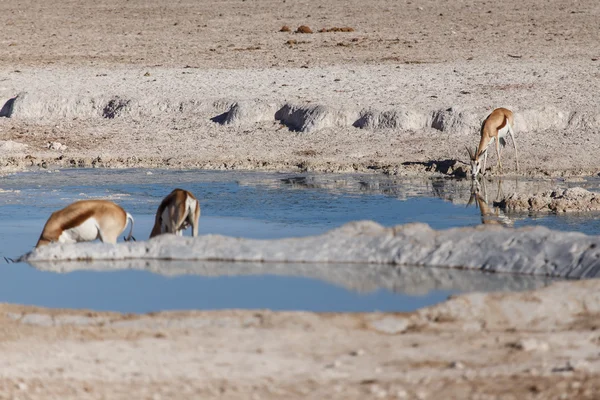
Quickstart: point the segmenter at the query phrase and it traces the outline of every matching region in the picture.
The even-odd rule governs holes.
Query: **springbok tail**
[[[196,198],[195,200],[189,202],[188,207],[188,215],[190,215],[192,219],[193,218],[196,216],[196,209],[199,202]]]
[[[130,222],[130,230],[129,234],[125,239],[125,241],[135,240],[132,235],[134,226],[134,220],[132,216],[128,213],[126,213],[126,220],[129,220]]]

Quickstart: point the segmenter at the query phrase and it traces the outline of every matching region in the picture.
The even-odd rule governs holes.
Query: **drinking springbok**
[[[122,208],[113,202],[105,200],[82,200],[73,203],[66,207],[53,213],[46,223],[35,248],[56,242],[61,243],[72,243],[88,241],[99,239],[105,243],[116,243],[118,236],[125,231],[128,221],[131,221],[129,234],[125,241],[135,240],[132,235],[134,222],[133,217]]]
[[[507,132],[511,137],[515,151],[516,167],[517,172],[519,169],[517,149],[513,130],[514,120],[512,111],[505,108],[496,108],[484,121],[481,128],[481,136],[479,144],[474,153],[467,147],[467,149],[470,159],[472,179],[475,179],[480,171],[485,174],[488,147],[495,141],[496,145],[496,152],[498,160],[497,165],[502,171],[500,144],[504,147],[506,143],[505,138]],[[481,166],[480,158],[483,154],[483,170]]]
[[[181,189],[174,189],[170,194],[165,197],[159,206],[155,218],[155,223],[151,232],[150,239],[164,233],[171,233],[182,237],[182,231],[186,229],[190,226],[192,227],[192,237],[198,236],[198,223],[200,216],[200,210],[199,201],[188,191]]]

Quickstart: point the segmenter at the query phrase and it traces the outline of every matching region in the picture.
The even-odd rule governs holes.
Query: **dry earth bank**
[[[597,157],[600,147],[596,138],[600,124],[600,116],[587,89],[600,81],[586,82],[583,77],[590,73],[592,67],[583,64],[557,67],[538,79],[530,73],[544,67],[538,62],[514,62],[500,67],[474,62],[463,62],[452,67],[442,64],[419,66],[359,66],[349,69],[336,66],[310,69],[252,70],[199,70],[148,68],[53,68],[27,70],[17,73],[5,70],[0,89],[0,97],[5,101],[4,114],[11,118],[0,118],[1,137],[0,155],[5,169],[33,166],[173,167],[219,169],[257,169],[340,172],[380,172],[396,175],[409,175],[434,173],[463,176],[467,168],[465,146],[474,147],[478,141],[478,125],[494,106],[507,106],[516,111],[517,143],[521,153],[521,174],[536,176],[588,175],[597,173]],[[510,144],[503,154],[506,175],[514,174],[514,152]],[[495,155],[488,164],[495,165]]]
[[[591,0],[568,4],[555,0],[541,4],[533,0],[504,2],[501,9],[482,2],[399,1],[349,2],[221,1],[164,3],[158,1],[54,2],[19,1],[4,5],[0,18],[4,33],[0,41],[0,99],[2,103],[23,93],[11,119],[0,118],[0,138],[28,145],[26,149],[15,149],[11,142],[2,145],[0,158],[4,171],[32,166],[140,166],[335,171],[374,171],[405,175],[436,173],[463,175],[464,146],[477,143],[477,124],[493,107],[506,106],[518,111],[517,137],[522,153],[524,175],[581,175],[597,173],[599,114],[594,95],[600,90],[597,32],[600,4]],[[294,33],[301,24],[312,28],[313,34]],[[509,175],[512,171],[510,149],[505,156]],[[291,27],[290,32],[279,32],[283,24]]]

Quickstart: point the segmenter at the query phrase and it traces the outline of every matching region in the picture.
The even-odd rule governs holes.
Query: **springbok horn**
[[[465,147],[469,155],[470,159],[473,159],[474,157],[472,152],[466,145]]]

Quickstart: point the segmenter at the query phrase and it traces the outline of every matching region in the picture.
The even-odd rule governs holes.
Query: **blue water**
[[[383,177],[351,178],[329,176],[316,182],[307,175],[194,171],[99,170],[66,170],[54,173],[42,172],[18,174],[1,178],[0,209],[0,255],[14,257],[29,251],[34,245],[49,214],[76,200],[87,198],[111,198],[135,217],[134,235],[139,240],[146,240],[151,228],[156,208],[164,196],[177,186],[194,192],[201,202],[200,234],[216,233],[231,236],[262,239],[304,236],[318,234],[353,220],[368,219],[389,226],[411,222],[426,222],[436,229],[478,225],[481,221],[479,211],[474,207],[453,204],[435,196],[441,190],[429,181],[405,183]],[[459,289],[443,286],[429,290],[425,295],[414,295],[392,290],[393,284],[363,294],[328,281],[311,277],[276,275],[227,275],[226,265],[223,276],[186,275],[171,277],[144,271],[79,271],[67,273],[43,272],[24,264],[11,264],[0,267],[0,302],[127,312],[144,312],[173,309],[267,308],[277,310],[347,311],[409,311],[442,301]],[[514,225],[541,224],[557,229],[577,230],[592,234],[600,234],[600,221],[594,214],[567,217],[550,216],[542,218],[521,217]],[[452,189],[452,181],[443,183]]]
[[[384,290],[378,290],[372,293],[358,293],[315,279],[266,275],[262,276],[208,277],[190,275],[171,278],[142,271],[90,272],[85,271],[59,274],[15,266],[7,271],[3,271],[0,283],[0,302],[37,305],[60,308],[76,308],[130,312],[148,312],[162,310],[189,309],[253,309],[331,311],[409,311],[445,300],[451,291],[439,290],[420,296],[405,295]]]

